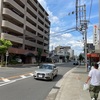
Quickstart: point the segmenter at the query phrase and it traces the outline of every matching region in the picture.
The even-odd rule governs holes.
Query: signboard
[[[94,25],[93,28],[93,44],[95,45],[99,45],[99,34],[98,25]]]
[[[94,25],[93,30],[93,44],[95,47],[95,53],[100,53],[100,49],[99,40],[99,26],[98,25]]]

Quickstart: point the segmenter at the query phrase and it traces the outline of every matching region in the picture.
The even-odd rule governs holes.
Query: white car
[[[58,69],[55,64],[43,64],[39,66],[37,70],[35,70],[34,75],[33,75],[35,79],[40,79],[49,80],[53,80],[54,77],[57,76],[58,72]]]

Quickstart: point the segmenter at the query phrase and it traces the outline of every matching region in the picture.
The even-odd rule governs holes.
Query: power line
[[[89,22],[90,20],[91,12],[92,8],[93,0],[91,0],[90,8],[89,17]]]
[[[54,34],[63,32],[73,29],[75,29],[75,27],[71,28],[68,28],[68,29],[56,32],[52,33]]]
[[[54,35],[51,36],[54,37],[59,35],[66,34],[63,32],[67,32],[67,33],[71,32],[76,31],[76,27],[72,27],[74,28],[71,28],[61,31],[53,33]],[[59,34],[58,35],[58,33],[59,33]]]
[[[61,34],[57,34],[53,36],[50,37],[55,37],[60,36],[64,34],[67,34],[65,33]],[[76,31],[76,29],[68,31],[66,31],[64,32],[70,33]]]

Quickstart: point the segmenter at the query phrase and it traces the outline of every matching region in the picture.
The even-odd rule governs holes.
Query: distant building
[[[74,56],[74,50],[70,49],[68,51],[70,54],[70,58],[72,58],[73,60]]]
[[[56,49],[52,51],[52,55],[51,58],[56,61],[59,62],[68,62],[66,61],[70,60],[70,57],[71,59],[74,55],[74,51],[70,49],[72,48],[69,46],[58,46],[54,48]]]
[[[38,49],[42,49],[42,56],[44,61],[49,52],[49,44],[50,22],[48,18],[49,15],[48,14],[45,10],[37,0],[0,0],[0,38],[2,39],[6,39],[11,41],[13,45],[9,48],[8,53],[9,51],[9,56],[13,55],[17,57],[21,58],[23,63],[33,63],[34,60],[32,58],[37,55],[37,51]]]
[[[93,43],[87,43],[87,53],[94,53],[95,51],[95,45],[94,47]]]
[[[59,55],[67,55],[68,50],[72,48],[69,46],[57,46],[55,49],[56,54]]]

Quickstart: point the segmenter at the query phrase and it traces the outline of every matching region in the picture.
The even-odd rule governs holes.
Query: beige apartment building
[[[50,26],[50,22],[48,18],[49,15],[48,14],[45,10],[37,0],[0,0],[0,38],[2,39],[6,39],[11,41],[13,45],[9,48],[8,53],[9,51],[9,56],[14,55],[15,55],[21,58],[24,63],[32,63],[32,55],[36,56],[37,55],[37,51],[38,49],[42,49],[42,55],[43,59],[45,59],[49,51],[49,38]]]

